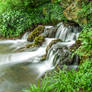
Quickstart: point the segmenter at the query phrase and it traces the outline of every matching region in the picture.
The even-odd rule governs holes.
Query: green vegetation
[[[32,28],[33,28],[38,24],[45,24],[49,23],[52,24],[56,24],[58,21],[65,20],[65,18],[63,14],[63,10],[59,4],[57,3],[51,3],[51,1],[49,0],[42,0],[44,1],[40,0],[15,0],[17,1],[9,0],[5,0],[7,1],[0,0],[0,37],[16,37],[21,36],[19,35],[23,33],[28,29],[30,29],[30,32]]]
[[[80,25],[81,19],[85,18],[84,19],[83,22],[88,22],[86,24],[92,25],[92,2],[88,1],[84,2],[82,2],[81,5],[81,9],[78,13],[79,18],[78,22]],[[85,21],[85,19],[86,19],[86,20]]]
[[[35,37],[33,41],[33,43],[29,44],[26,45],[26,48],[34,47],[39,46],[41,46],[44,41],[45,41],[45,37],[40,35],[36,37]]]
[[[44,26],[40,25],[32,31],[28,36],[28,39],[27,40],[32,42],[34,39],[42,33],[44,32]]]

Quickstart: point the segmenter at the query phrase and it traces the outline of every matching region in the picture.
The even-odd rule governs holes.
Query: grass
[[[91,92],[92,90],[92,59],[89,59],[85,60],[83,64],[80,66],[79,65],[79,70],[77,71],[73,70],[69,71],[67,71],[63,69],[64,70],[59,70],[59,72],[57,72],[55,71],[53,75],[49,76],[46,76],[42,81],[42,85],[40,86],[39,84],[38,86],[32,85],[31,86],[28,90],[24,90],[23,92]]]

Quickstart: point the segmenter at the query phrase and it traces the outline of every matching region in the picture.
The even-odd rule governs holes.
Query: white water
[[[70,47],[71,45],[75,43],[75,41],[77,38],[79,34],[79,30],[75,27],[71,27],[71,26],[66,27],[61,23],[57,30],[55,38],[46,38],[45,41],[42,46],[36,49],[37,50],[30,51],[31,48],[28,49],[21,52],[18,52],[18,49],[25,47],[26,43],[27,44],[31,42],[27,42],[28,33],[25,34],[21,39],[15,40],[6,40],[0,41],[0,80],[0,92],[6,92],[7,89],[7,92],[20,92],[20,90],[24,88],[29,87],[30,83],[35,83],[36,79],[41,77],[44,73],[55,68],[56,64],[58,64],[59,60],[59,50],[55,48],[57,48],[57,46],[64,46]],[[41,62],[40,61],[41,56],[45,55],[46,53],[46,48],[52,40],[56,39],[57,37],[65,42],[58,42],[57,45],[54,46],[54,45],[50,48],[47,54],[47,59],[45,61]],[[52,28],[52,26],[46,26],[47,29]],[[9,87],[6,87],[7,86]]]
[[[77,40],[79,34],[78,29],[79,28],[71,27],[72,26],[65,27],[63,23],[62,22],[58,29],[56,34],[56,38],[59,38],[63,40],[64,41],[68,41],[66,42],[71,41],[69,42]]]

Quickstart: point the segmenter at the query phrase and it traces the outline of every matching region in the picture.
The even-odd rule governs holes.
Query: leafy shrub
[[[82,42],[82,47],[89,50],[92,49],[92,28],[88,27],[90,26],[85,26],[82,31],[80,35],[79,41],[80,39]]]
[[[55,3],[50,3],[44,4],[38,7],[30,8],[30,6],[26,7],[21,7],[17,6],[17,4],[18,2],[14,3],[15,1],[13,2],[15,5],[11,4],[10,0],[7,0],[7,4],[6,2],[2,2],[4,3],[2,4],[0,3],[1,4],[0,8],[4,10],[2,10],[4,12],[0,13],[0,36],[7,37],[14,37],[18,36],[26,30],[30,28],[30,27],[34,27],[33,25],[41,24],[45,24],[50,23],[57,24],[58,21],[65,20],[65,18],[63,14],[63,10],[60,5],[56,3],[54,4]],[[4,8],[4,6],[7,7],[4,9]],[[19,7],[19,11],[18,9]],[[6,4],[4,5],[3,4]],[[16,8],[13,8],[14,7]]]

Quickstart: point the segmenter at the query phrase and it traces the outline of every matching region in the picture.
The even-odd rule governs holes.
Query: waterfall
[[[21,52],[17,50],[21,49],[19,48],[23,48],[28,44],[30,44],[31,43],[27,41],[28,34],[29,34],[28,32],[24,34],[24,35],[21,39],[11,40],[4,40],[0,41],[0,92],[6,92],[7,89],[7,92],[19,92],[24,88],[26,88],[30,86],[30,83],[35,83],[37,82],[37,78],[39,78],[44,75],[44,73],[51,70],[55,68],[58,63],[60,62],[61,58],[62,57],[66,58],[66,61],[68,61],[67,57],[70,53],[68,50],[69,47],[74,44],[79,35],[80,29],[78,26],[66,26],[62,23],[59,23],[58,25],[54,27],[52,26],[45,26],[45,29],[43,34],[46,38],[45,37],[45,42],[40,47],[36,47],[36,49],[32,48],[27,48]],[[52,41],[58,39],[58,38],[62,40],[61,42],[57,42],[53,44],[52,45],[48,50],[47,54],[46,51],[46,49],[50,44]],[[41,62],[41,57],[44,55],[46,55],[46,60],[42,61]],[[73,60],[77,60],[79,58],[77,58]],[[76,67],[76,64],[75,65]]]
[[[27,40],[29,32],[26,32],[22,37],[21,39],[23,40]]]
[[[57,65],[60,60],[60,57],[63,57],[62,53],[66,52],[65,48],[64,50],[63,47],[67,47],[68,48],[74,44],[78,37],[81,30],[80,27],[76,26],[67,26],[67,27],[63,25],[65,24],[61,23],[57,25],[58,27],[55,37],[56,38],[58,38],[62,40],[64,42],[59,42],[53,45],[48,52],[47,56],[47,60],[51,66],[52,65],[54,67]],[[60,50],[61,47],[61,52]]]
[[[66,42],[70,41],[74,41],[77,40],[80,30],[79,27],[69,26],[68,27],[64,26],[64,24],[62,22],[61,24],[57,30],[57,32],[55,37],[60,39],[64,41],[68,41]]]

